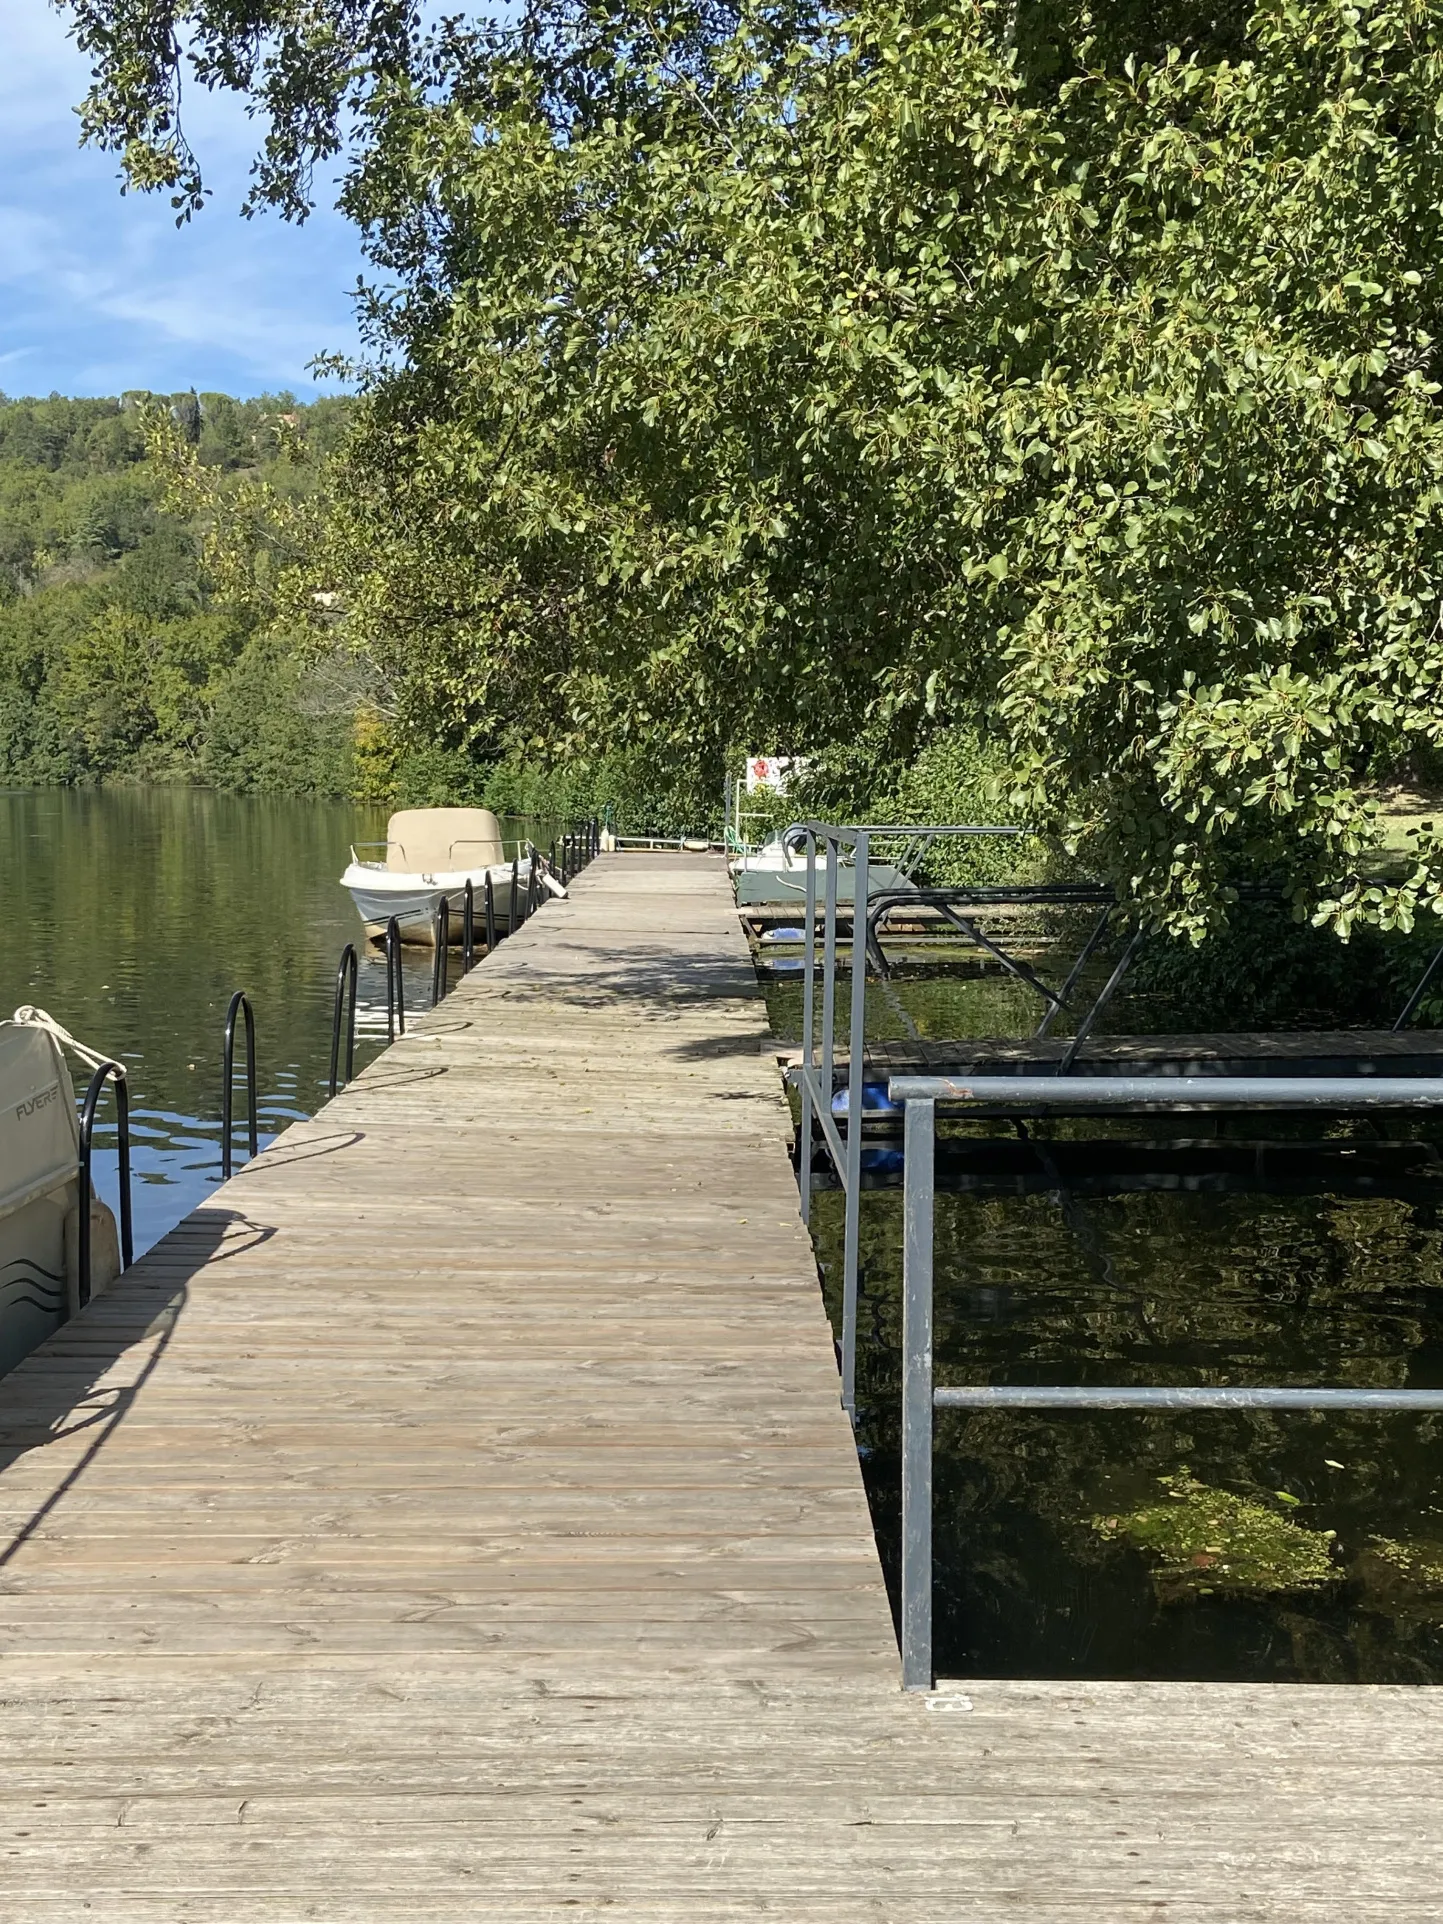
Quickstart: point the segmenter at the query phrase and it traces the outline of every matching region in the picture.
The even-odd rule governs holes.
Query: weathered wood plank
[[[1443,1699],[1410,1691],[969,1682],[922,1701],[900,1695],[891,1623],[812,1261],[785,1154],[788,1121],[748,954],[715,859],[661,855],[601,860],[314,1119],[297,1127],[170,1235],[116,1288],[0,1385],[0,1918],[120,1924],[536,1924],[536,1920],[957,1920],[1201,1924],[1395,1924],[1437,1915]]]

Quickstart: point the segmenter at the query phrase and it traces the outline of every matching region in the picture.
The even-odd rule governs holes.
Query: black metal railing
[[[450,909],[448,897],[442,892],[436,907],[433,924],[432,1007],[437,1006],[448,992],[450,921]]]
[[[399,920],[393,915],[388,921],[384,938],[387,979],[387,1024],[388,1042],[392,1042],[405,1033],[404,987],[402,968],[402,944]]]
[[[342,1024],[349,988],[349,1019],[346,1028],[345,1082],[353,1079],[357,1014],[358,960],[355,944],[347,943],[342,951],[336,976],[330,1056],[329,1095],[333,1099],[338,1092],[338,1077]]]
[[[107,1081],[113,1081],[116,1107],[119,1178],[119,1227],[122,1272],[133,1263],[133,1239],[128,1085],[124,1065],[110,1059],[97,1065],[83,1101],[79,1125],[77,1275],[77,1302],[81,1310],[91,1301],[93,1290],[91,1215],[93,1198],[92,1149],[96,1112]]]
[[[238,1012],[244,1016],[246,1061],[248,1143],[250,1157],[258,1155],[258,1132],[254,1016],[245,992],[237,990],[233,995],[228,1006],[223,1039],[222,1079],[221,1162],[223,1179],[230,1179],[233,1166],[233,1085],[235,1029]]]

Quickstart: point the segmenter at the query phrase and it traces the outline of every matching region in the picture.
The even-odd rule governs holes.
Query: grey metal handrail
[[[840,1363],[842,1404],[851,1416],[855,1414],[855,1363],[858,1284],[865,1023],[866,952],[871,842],[875,836],[924,835],[930,839],[987,836],[1024,837],[1034,832],[1027,828],[957,824],[831,824],[809,819],[792,825],[782,839],[803,837],[806,867],[803,994],[803,1051],[797,1074],[801,1099],[798,1178],[803,1222],[809,1222],[813,1123],[818,1122],[844,1194],[843,1311]],[[838,930],[838,877],[842,847],[851,847],[853,863],[852,947],[845,1141],[832,1112],[835,1059],[835,1006]],[[817,851],[820,843],[826,850],[823,928],[821,1058],[816,1059],[816,965]],[[861,967],[858,963],[858,930],[861,934]]]
[[[1443,1078],[1001,1077],[952,1078],[900,1076],[888,1083],[891,1099],[905,1104],[903,1254],[901,1667],[904,1690],[927,1690],[933,1685],[933,1418],[935,1409],[1343,1409],[1424,1412],[1443,1410],[1443,1391],[1296,1387],[1029,1385],[935,1386],[932,1328],[936,1113],[938,1103],[1028,1108],[1161,1110],[1187,1108],[1378,1110],[1443,1107]]]

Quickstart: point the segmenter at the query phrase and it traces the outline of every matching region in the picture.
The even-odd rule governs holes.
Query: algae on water
[[[1422,1623],[1443,1624],[1443,1543],[1427,1539],[1399,1540],[1373,1538],[1357,1558],[1352,1573],[1362,1586],[1364,1607],[1395,1618]]]
[[[1201,1484],[1185,1470],[1161,1479],[1165,1500],[1125,1515],[1093,1516],[1091,1525],[1106,1538],[1123,1541],[1154,1559],[1153,1582],[1160,1601],[1172,1602],[1210,1594],[1259,1595],[1313,1590],[1335,1580],[1340,1573],[1333,1559],[1334,1533],[1306,1528],[1265,1503]]]

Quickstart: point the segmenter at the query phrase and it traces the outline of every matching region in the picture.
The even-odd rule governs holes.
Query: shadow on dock
[[[177,1266],[194,1272],[260,1246],[277,1233],[234,1210],[202,1207],[166,1236],[103,1294],[0,1381],[0,1469],[11,1466],[27,1456],[89,1434],[89,1440],[78,1458],[57,1469],[57,1480],[0,1549],[0,1571],[33,1538],[94,1463],[130,1413],[164,1355],[188,1302],[189,1278],[174,1273]],[[134,1367],[129,1381],[105,1382],[130,1359]]]

